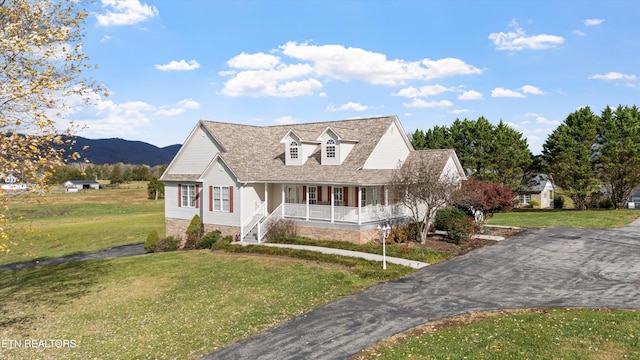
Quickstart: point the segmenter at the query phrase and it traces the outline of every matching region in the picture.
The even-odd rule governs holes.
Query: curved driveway
[[[487,310],[542,307],[640,308],[640,218],[630,226],[619,229],[588,229],[552,228],[526,231],[507,240],[436,265],[429,266],[399,280],[374,286],[364,291],[339,300],[304,315],[240,341],[209,355],[204,359],[345,359],[388,337],[428,322],[466,313]]]

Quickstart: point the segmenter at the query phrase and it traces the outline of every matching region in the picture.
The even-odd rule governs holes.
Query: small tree
[[[401,168],[397,169],[389,184],[392,195],[402,204],[409,208],[412,213],[413,219],[419,226],[420,240],[423,245],[426,241],[429,229],[435,217],[437,210],[449,204],[460,180],[457,176],[442,171],[448,157],[449,152],[437,150],[433,151],[420,151],[415,154],[418,156],[410,157]]]
[[[193,217],[186,231],[186,238],[184,242],[181,247],[185,249],[191,249],[195,248],[197,243],[202,237],[204,233],[204,228],[199,215],[195,214]]]
[[[155,177],[151,177],[148,183],[147,188],[148,198],[151,199],[157,200],[160,198],[164,198],[164,183],[160,181],[156,178]]]
[[[459,190],[455,192],[454,200],[457,206],[469,209],[473,212],[480,211],[481,219],[476,216],[476,221],[482,221],[485,215],[491,216],[496,212],[510,209],[513,204],[513,193],[509,187],[495,183],[474,179],[470,179],[463,182]]]

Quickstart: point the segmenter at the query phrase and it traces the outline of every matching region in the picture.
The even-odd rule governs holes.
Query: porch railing
[[[262,202],[254,212],[249,218],[242,226],[242,231],[240,239],[243,239],[260,221],[265,215],[265,202]]]
[[[258,224],[258,233],[257,235],[258,243],[261,243],[263,238],[269,230],[272,224],[276,223],[283,217],[282,212],[282,203],[270,214],[262,219]]]
[[[404,217],[410,215],[404,207],[393,205],[383,206],[385,205],[369,205],[361,208],[345,206],[333,206],[333,220],[332,217],[332,207],[329,205],[322,205],[310,204],[308,207],[308,219],[313,220],[343,222],[356,223],[360,222],[362,223],[380,221],[386,219]],[[307,204],[284,203],[284,216],[288,218],[307,219]]]

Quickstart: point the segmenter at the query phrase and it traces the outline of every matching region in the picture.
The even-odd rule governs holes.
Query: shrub
[[[180,245],[181,239],[173,236],[168,236],[158,240],[157,244],[155,248],[155,252],[161,252],[176,251]]]
[[[154,230],[152,230],[148,235],[146,240],[144,244],[144,249],[148,252],[153,252],[156,250],[156,246],[159,240],[159,235],[158,231]]]
[[[560,209],[564,208],[564,198],[561,196],[555,196],[553,200],[553,207],[556,209]]]
[[[204,232],[203,225],[200,218],[198,214],[193,216],[193,217],[186,231],[186,238],[184,246],[184,249],[194,249],[199,241],[202,237]]]
[[[540,207],[540,202],[536,200],[532,200],[534,199],[530,200],[529,199],[529,203],[532,207],[536,208],[534,207]]]
[[[460,209],[451,207],[439,210],[436,214],[435,221],[435,225],[436,229],[446,231],[448,241],[456,244],[460,244],[464,241],[470,239],[477,229],[474,220],[464,211]]]
[[[206,234],[197,242],[196,247],[198,249],[211,249],[213,245],[221,239],[221,233],[219,230],[215,230]]]
[[[211,249],[214,250],[227,250],[225,249],[236,247],[230,245],[233,239],[231,236],[226,236],[221,239],[220,239],[212,245]]]
[[[297,238],[298,234],[297,228],[292,220],[282,219],[270,225],[266,237],[268,242],[273,242],[288,238]]]

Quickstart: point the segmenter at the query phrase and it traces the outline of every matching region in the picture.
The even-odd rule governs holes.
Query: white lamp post
[[[382,226],[378,225],[377,228],[378,232],[381,233],[382,237],[383,253],[383,270],[386,270],[386,239],[389,234],[390,234],[391,228],[388,224],[386,224]]]

